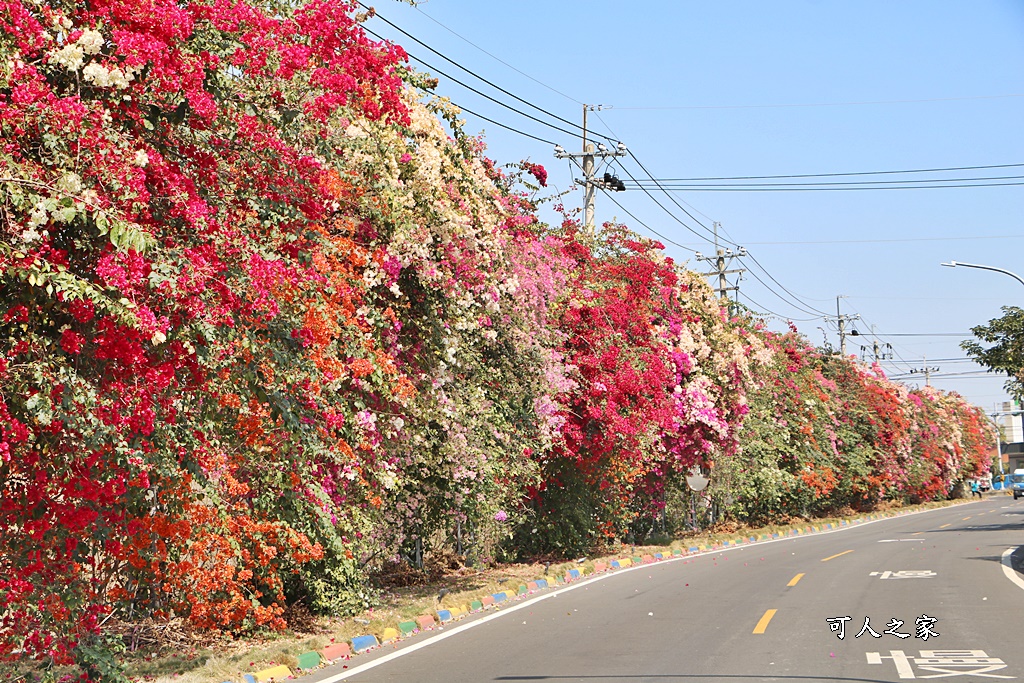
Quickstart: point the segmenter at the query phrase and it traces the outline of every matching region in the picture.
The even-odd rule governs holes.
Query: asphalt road
[[[317,673],[310,683],[350,680],[360,683],[521,681],[582,682],[759,681],[897,681],[917,678],[1004,680],[1024,677],[1024,582],[1017,571],[1004,572],[1003,553],[1024,543],[1024,503],[1002,495],[963,505],[874,522],[815,535],[742,546],[725,551],[622,570],[547,593],[357,657]],[[929,626],[932,636],[922,630],[917,620]],[[907,634],[903,639],[885,630]]]

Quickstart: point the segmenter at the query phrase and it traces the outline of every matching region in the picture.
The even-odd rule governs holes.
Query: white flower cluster
[[[105,42],[101,33],[93,29],[86,29],[78,40],[50,53],[50,62],[60,65],[71,71],[77,71],[82,68],[86,55],[95,55],[99,53]]]
[[[135,70],[128,68],[123,69],[119,67],[108,68],[96,62],[92,62],[83,69],[82,74],[84,79],[92,83],[98,87],[112,87],[116,89],[125,89],[135,77]]]

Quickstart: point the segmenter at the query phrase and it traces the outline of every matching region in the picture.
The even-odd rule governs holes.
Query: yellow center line
[[[962,521],[965,521],[971,519],[971,516],[967,516],[967,517],[962,518]]]
[[[761,618],[753,630],[753,634],[761,634],[765,633],[767,626],[777,611],[776,609],[768,609]]]
[[[947,523],[947,524],[942,525],[939,527],[940,529],[949,527],[950,525],[951,527],[951,523]]]
[[[836,558],[849,553],[853,552],[852,548],[851,550],[847,550],[832,556],[825,558],[824,558],[820,561],[824,562]]]
[[[915,532],[910,535],[919,535],[925,532]]]
[[[805,574],[803,573],[799,573],[795,575],[787,585],[787,587],[792,587],[796,585],[799,581]]]

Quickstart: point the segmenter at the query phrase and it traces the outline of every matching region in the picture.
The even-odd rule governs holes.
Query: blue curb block
[[[508,596],[505,592],[502,592],[491,595],[496,604],[503,601],[506,600]]]
[[[539,579],[536,581],[538,588],[547,588],[549,587],[548,583],[546,579]]]
[[[655,553],[653,557],[658,560],[664,559],[663,558],[663,554],[659,552],[660,553]]]
[[[699,548],[695,547],[691,547],[687,550],[692,553],[696,553],[699,552]]]
[[[580,578],[581,574],[579,569],[571,569],[570,568],[569,573],[572,578],[576,579]]]
[[[612,560],[610,564],[611,567],[616,568],[620,568],[621,566],[618,560]]]
[[[243,678],[244,683],[257,683],[255,678],[250,674],[245,674],[244,673]]]
[[[352,638],[352,648],[354,652],[358,653],[370,648],[378,645],[378,641],[374,635],[365,635],[361,636],[356,636]]]
[[[453,618],[449,610],[438,610],[437,614],[439,619],[442,623],[449,621]]]

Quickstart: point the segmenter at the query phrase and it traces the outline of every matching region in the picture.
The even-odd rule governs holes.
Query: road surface
[[[1004,554],[1024,542],[1024,503],[1002,495],[962,505],[893,518],[809,536],[754,544],[698,557],[678,559],[616,572],[545,594],[353,658],[309,676],[309,683],[333,683],[344,680],[360,683],[450,683],[500,681],[701,683],[759,681],[896,681],[937,678],[981,681],[1024,680],[1024,582],[1018,572],[1004,566]]]

